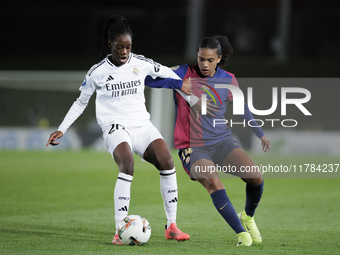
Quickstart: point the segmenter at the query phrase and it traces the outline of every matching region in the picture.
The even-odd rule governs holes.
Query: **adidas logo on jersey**
[[[109,81],[114,80],[114,79],[110,74],[109,76],[106,81],[106,82]]]
[[[121,207],[120,209],[117,210],[120,211],[128,211],[128,210],[127,206],[123,206],[125,207]]]
[[[177,201],[177,197],[175,197],[175,198],[169,201],[169,203],[176,203]]]

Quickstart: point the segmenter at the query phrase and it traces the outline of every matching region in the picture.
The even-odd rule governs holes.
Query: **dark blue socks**
[[[222,216],[225,220],[236,233],[237,234],[245,231],[241,224],[237,214],[235,210],[226,193],[225,189],[220,190],[216,191],[210,195],[215,206],[217,210]]]
[[[246,202],[245,211],[247,215],[253,217],[256,209],[261,198],[263,192],[263,188],[264,182],[262,181],[263,182],[259,185],[254,186],[254,185],[247,184],[246,187]]]
[[[226,193],[225,189],[224,189],[213,192],[211,196],[213,203],[217,210],[222,216],[225,220],[236,233],[237,234],[245,231],[241,224],[237,214],[233,206]],[[262,184],[256,186],[248,184],[246,186],[246,202],[245,211],[247,215],[253,217],[256,209],[261,199],[263,191],[264,182],[260,183]]]

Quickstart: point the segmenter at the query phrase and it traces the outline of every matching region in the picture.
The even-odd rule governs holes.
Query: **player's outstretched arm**
[[[267,135],[263,135],[260,139],[262,143],[262,151],[267,152],[271,149],[271,145],[269,139],[265,136]]]
[[[54,141],[62,137],[63,136],[63,132],[59,131],[56,131],[51,134],[47,143],[46,146],[50,145],[55,146],[60,144]]]

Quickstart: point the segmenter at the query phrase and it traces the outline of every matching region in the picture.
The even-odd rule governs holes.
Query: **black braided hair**
[[[101,40],[102,38],[102,45],[101,49],[100,58],[101,58],[105,57],[109,52],[110,54],[110,48],[108,44],[108,41],[115,42],[120,35],[128,34],[132,37],[133,37],[133,33],[128,22],[127,21],[123,16],[119,15],[115,15],[107,19],[104,25],[103,34]]]

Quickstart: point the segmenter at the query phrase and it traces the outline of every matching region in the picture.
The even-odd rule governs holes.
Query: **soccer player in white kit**
[[[121,16],[113,16],[106,21],[104,28],[102,53],[108,54],[105,58],[89,70],[80,88],[81,93],[78,99],[74,102],[57,131],[52,133],[46,145],[59,145],[55,140],[62,137],[70,126],[82,113],[86,107],[92,94],[96,91],[96,116],[98,124],[102,129],[106,147],[118,166],[119,172],[114,191],[114,199],[116,231],[112,244],[122,244],[118,237],[117,230],[119,222],[128,214],[130,198],[130,187],[133,179],[134,167],[133,153],[137,154],[142,158],[152,164],[160,171],[160,185],[167,222],[165,233],[166,239],[174,239],[178,241],[184,241],[189,239],[189,235],[179,230],[176,225],[177,201],[177,185],[176,172],[171,154],[162,136],[150,121],[150,116],[145,107],[144,82],[146,76],[179,79],[175,89],[190,94],[190,83],[182,82],[176,74],[169,68],[159,64],[141,55],[137,55],[131,52],[132,42],[132,31],[127,21]]]

